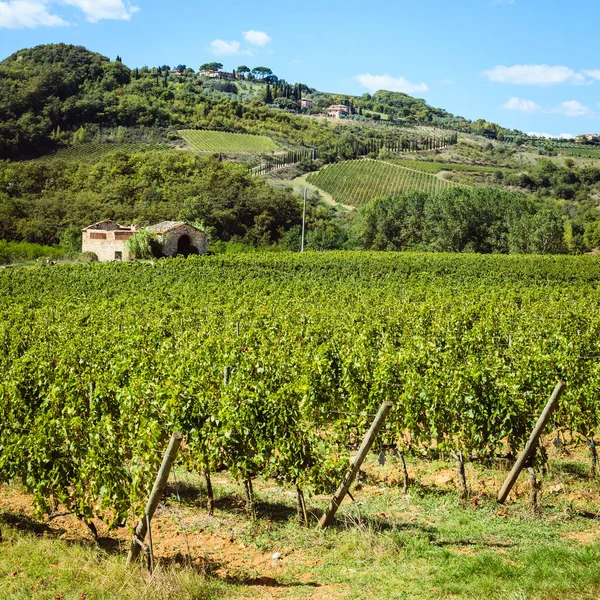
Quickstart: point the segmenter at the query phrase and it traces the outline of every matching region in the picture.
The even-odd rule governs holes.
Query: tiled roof
[[[147,227],[147,230],[157,233],[165,233],[181,226],[187,225],[185,222],[164,221],[157,224]]]

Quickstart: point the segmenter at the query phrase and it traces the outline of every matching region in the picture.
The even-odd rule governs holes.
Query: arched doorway
[[[182,255],[186,257],[193,252],[191,241],[188,235],[183,235],[178,239],[177,246],[177,255]]]

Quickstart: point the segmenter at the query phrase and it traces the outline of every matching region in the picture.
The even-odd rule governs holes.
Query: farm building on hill
[[[136,233],[142,229],[138,225],[122,226],[111,220],[106,220],[86,227],[82,231],[82,252],[95,252],[100,262],[130,260],[126,242]],[[173,257],[179,255],[202,254],[206,253],[206,234],[190,224],[182,222],[165,221],[146,228],[146,230],[156,234],[160,245],[160,250],[163,256]]]
[[[327,113],[328,117],[337,118],[343,118],[349,116],[349,110],[347,106],[343,105],[332,105],[327,108]]]
[[[314,106],[313,100],[306,98],[302,98],[301,101],[301,107],[302,109],[311,110],[315,107]]]

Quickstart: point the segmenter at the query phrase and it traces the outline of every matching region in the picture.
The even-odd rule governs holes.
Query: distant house
[[[301,100],[301,108],[304,109],[308,110],[312,110],[314,106],[313,102],[311,99],[303,98]]]
[[[241,74],[230,72],[219,71],[213,70],[201,70],[198,74],[203,77],[206,77],[210,79],[227,80],[233,80],[242,78]]]
[[[105,220],[82,229],[82,252],[94,252],[101,262],[116,261],[127,261],[130,257],[127,248],[127,241],[136,233],[142,229],[138,225],[122,226],[111,220]],[[161,247],[162,255],[171,257],[179,255],[200,254],[206,253],[206,234],[190,224],[183,222],[164,221],[145,229],[156,234]]]
[[[583,135],[578,136],[576,140],[577,141],[581,142],[598,143],[600,142],[600,135],[598,134],[581,134]]]
[[[333,118],[346,118],[349,114],[349,110],[347,106],[343,105],[332,105],[327,108],[327,116]]]

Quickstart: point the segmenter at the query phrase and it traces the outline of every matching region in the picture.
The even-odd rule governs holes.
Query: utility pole
[[[306,212],[307,190],[306,186],[304,189],[304,199],[303,210],[302,229],[301,248],[301,252],[304,252],[305,242],[305,230]]]

